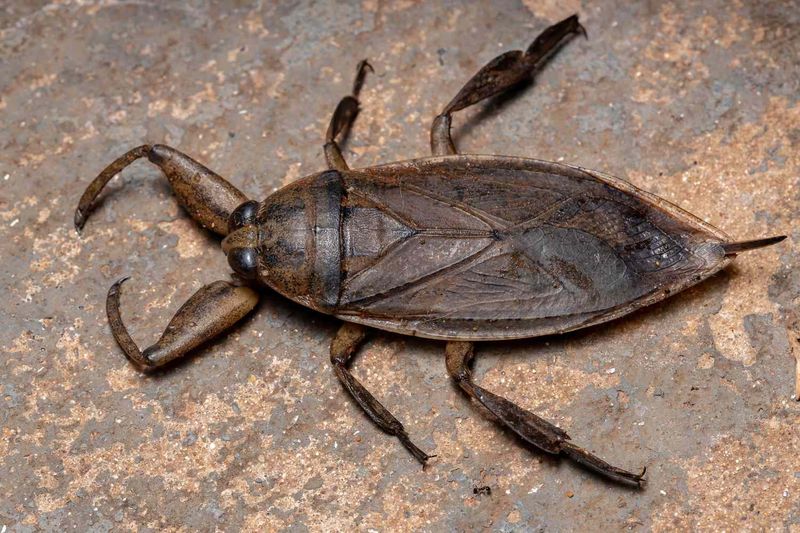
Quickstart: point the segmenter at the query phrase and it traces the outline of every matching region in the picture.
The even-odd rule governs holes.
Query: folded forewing
[[[588,318],[614,315],[652,299],[660,291],[668,292],[704,278],[720,267],[724,256],[719,245],[720,234],[692,216],[625,183],[571,167],[531,160],[462,156],[405,164],[401,163],[354,172],[347,177],[350,208],[373,209],[394,220],[408,232],[394,231],[390,246],[373,246],[382,252],[348,261],[340,301],[342,316],[358,316],[359,321],[401,331],[411,328],[426,336],[426,324],[450,324],[454,336],[470,338],[469,329],[485,329],[486,324],[511,324],[509,336],[524,336],[524,331],[556,331]],[[438,330],[429,335],[442,337]]]

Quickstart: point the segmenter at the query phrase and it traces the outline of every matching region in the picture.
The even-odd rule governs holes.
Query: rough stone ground
[[[0,10],[0,247],[4,304],[0,329],[0,530],[360,530],[703,529],[800,531],[800,405],[792,400],[800,275],[798,271],[800,144],[800,6],[797,1],[585,2],[576,1],[452,3],[378,2],[274,5],[270,2],[4,1]],[[547,459],[499,429],[451,385],[444,372],[443,344],[376,333],[356,364],[356,372],[404,422],[419,445],[439,456],[424,473],[398,443],[382,435],[344,394],[328,364],[327,349],[337,323],[270,294],[243,326],[175,368],[146,378],[128,364],[110,335],[104,314],[105,291],[118,276],[133,275],[123,295],[123,313],[142,346],[154,339],[180,304],[201,285],[228,276],[216,239],[190,223],[153,167],[139,162],[114,181],[81,238],[72,230],[72,213],[82,189],[103,166],[125,150],[146,141],[168,143],[199,159],[257,198],[324,166],[320,141],[336,101],[348,92],[356,61],[367,56],[377,68],[363,90],[363,108],[346,152],[353,166],[427,155],[427,130],[432,117],[482,63],[508,48],[526,46],[545,25],[579,12],[591,39],[570,42],[531,87],[511,100],[457,115],[458,140],[464,151],[539,157],[607,171],[655,192],[741,238],[787,233],[790,238],[779,246],[739,257],[734,267],[686,293],[604,327],[558,338],[482,345],[476,370],[483,384],[569,429],[574,438],[611,461],[632,468],[648,465],[649,487],[640,493],[613,486],[564,461]],[[491,495],[474,494],[475,486],[491,486]]]

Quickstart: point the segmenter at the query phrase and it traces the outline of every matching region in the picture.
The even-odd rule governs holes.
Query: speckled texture
[[[462,4],[363,1],[339,7],[298,2],[286,7],[246,3],[101,1],[3,2],[0,11],[0,285],[5,302],[0,334],[0,531],[170,530],[461,530],[742,528],[800,531],[800,405],[792,400],[798,331],[800,171],[800,5],[796,1],[601,2],[490,2]],[[471,405],[446,378],[442,343],[376,333],[357,361],[354,372],[405,422],[414,441],[439,456],[425,472],[397,442],[380,434],[341,389],[328,363],[328,345],[337,323],[270,294],[244,325],[178,367],[145,377],[128,364],[109,333],[104,313],[105,291],[116,278],[130,274],[122,312],[140,344],[152,342],[178,307],[201,285],[228,275],[216,238],[197,229],[177,206],[156,168],[138,162],[113,183],[81,238],[72,230],[72,211],[87,181],[116,156],[141,142],[166,142],[192,155],[257,198],[324,165],[321,147],[325,126],[338,99],[348,92],[356,61],[368,56],[376,69],[362,92],[363,108],[345,154],[354,167],[427,154],[427,130],[433,116],[481,64],[505,49],[526,46],[543,27],[577,11],[591,38],[572,42],[550,63],[532,88],[505,102],[456,115],[456,140],[464,151],[539,157],[603,170],[663,196],[742,239],[786,232],[790,238],[779,246],[741,256],[728,271],[668,301],[606,326],[558,338],[479,345],[476,372],[481,383],[567,428],[575,440],[622,467],[648,466],[649,488],[639,493],[613,486],[578,468],[525,448]],[[473,493],[474,486],[491,486],[491,495]]]

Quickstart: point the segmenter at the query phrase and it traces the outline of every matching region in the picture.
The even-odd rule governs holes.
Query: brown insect
[[[459,386],[523,439],[549,454],[562,454],[614,481],[640,488],[645,470],[637,474],[612,466],[572,442],[565,431],[474,383],[469,367],[474,342],[523,338],[562,333],[612,320],[696,284],[728,265],[738,252],[777,243],[785,237],[739,242],[668,202],[619,179],[593,171],[534,159],[458,154],[450,135],[451,114],[529,79],[550,53],[574,34],[586,33],[574,15],[545,30],[526,51],[509,51],[492,60],[476,74],[434,120],[430,136],[433,157],[350,170],[336,142],[348,132],[359,110],[357,97],[370,64],[360,62],[352,94],[339,101],[323,145],[329,170],[297,180],[258,204],[215,173],[175,149],[160,145],[136,147],[109,165],[85,190],[75,214],[75,225],[79,231],[105,184],[135,159],[146,157],[162,169],[181,205],[204,227],[225,237],[221,245],[236,275],[236,282],[218,281],[203,287],[182,306],[156,343],[141,352],[126,330],[118,311],[122,278],[112,286],[106,301],[112,334],[129,359],[145,370],[161,367],[229,329],[256,306],[260,283],[303,305],[345,320],[331,344],[331,362],[344,387],[382,430],[397,437],[423,466],[431,456],[412,443],[403,425],[348,371],[348,363],[366,336],[366,327],[446,341],[446,369]]]

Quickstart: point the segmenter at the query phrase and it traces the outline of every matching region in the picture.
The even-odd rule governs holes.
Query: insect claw
[[[635,476],[635,481],[637,484],[639,488],[642,488],[646,485],[647,481],[644,477],[644,476],[646,472],[646,467],[643,467],[642,472],[639,474]]]
[[[132,277],[130,276],[124,276],[116,281],[110,288],[108,292],[109,295],[116,295],[118,294],[123,283],[124,283]]]
[[[588,39],[588,35],[586,30],[584,26],[578,22],[577,17],[577,15],[574,15],[576,19],[576,27],[574,31],[579,34],[581,34],[587,41]]]
[[[428,461],[433,458],[437,457],[436,453],[431,455],[426,455],[426,456],[422,462],[422,469],[424,472],[429,465]]]
[[[79,233],[85,224],[95,201],[107,183],[129,165],[139,158],[147,156],[151,150],[151,145],[141,145],[129,151],[118,158],[106,167],[90,184],[83,193],[80,199],[74,215],[74,222],[76,229]]]
[[[367,59],[363,59],[358,63],[357,68],[357,74],[354,82],[352,94],[353,97],[357,98],[363,85],[366,75],[367,71],[374,73],[374,69]]]
[[[586,450],[574,444],[570,441],[562,441],[560,452],[567,456],[571,459],[589,469],[611,480],[621,484],[641,489],[644,485],[646,481],[643,477],[646,472],[646,467],[644,467],[641,474],[635,474],[609,464]]]
[[[115,339],[127,357],[143,370],[149,370],[153,366],[142,353],[138,346],[133,340],[123,322],[120,313],[120,289],[123,283],[128,280],[131,276],[124,276],[115,282],[109,289],[106,302],[106,308],[112,333]]]
[[[397,435],[397,436],[401,442],[422,465],[424,469],[428,460],[437,456],[435,455],[430,455],[426,453],[416,446],[409,438],[406,433],[401,433]]]
[[[374,69],[372,65],[370,64],[368,59],[365,58],[359,62],[358,69],[363,69],[368,70],[373,73],[374,73]]]
[[[76,230],[78,234],[81,234],[83,228],[86,222],[87,218],[86,216],[80,208],[75,210],[74,219],[74,225]]]

